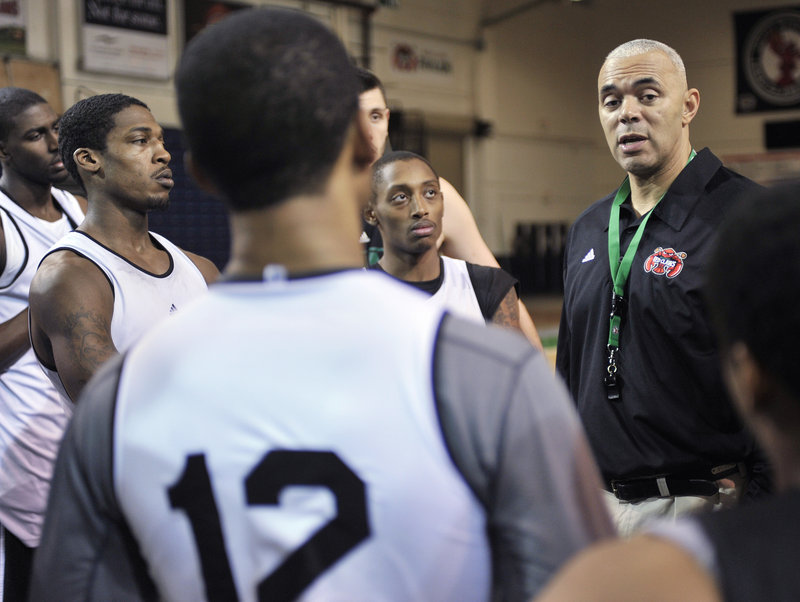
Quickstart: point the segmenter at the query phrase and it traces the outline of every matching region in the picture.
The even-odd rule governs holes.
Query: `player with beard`
[[[62,159],[70,174],[84,185],[88,199],[87,217],[77,230],[62,238],[43,260],[32,283],[30,293],[32,345],[38,359],[66,400],[74,400],[96,369],[118,351],[124,351],[148,329],[207,289],[207,283],[214,281],[219,272],[209,260],[181,250],[163,237],[148,230],[148,211],[166,208],[173,182],[169,164],[171,156],[164,146],[163,132],[146,105],[135,98],[119,94],[103,94],[79,101],[62,116],[59,145]],[[70,413],[73,404],[64,402]]]

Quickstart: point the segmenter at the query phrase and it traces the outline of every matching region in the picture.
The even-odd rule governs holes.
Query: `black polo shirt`
[[[558,340],[557,367],[574,398],[602,472],[606,480],[665,474],[691,474],[723,463],[743,461],[754,454],[754,440],[742,426],[726,394],[720,372],[719,359],[702,294],[705,267],[717,227],[741,193],[759,185],[729,170],[706,148],[684,168],[652,213],[638,248],[625,289],[627,308],[622,324],[619,367],[621,399],[609,402],[603,380],[606,371],[610,305],[612,288],[608,252],[608,225],[613,194],[593,204],[579,217],[568,234],[564,266],[565,295]],[[621,255],[627,247],[640,222],[627,199],[620,211]]]

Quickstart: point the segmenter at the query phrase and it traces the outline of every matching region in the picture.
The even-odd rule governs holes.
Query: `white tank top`
[[[212,557],[217,570],[227,561],[241,600],[255,601],[258,584],[280,573],[287,558],[298,550],[321,552],[309,540],[340,518],[344,524],[321,537],[334,548],[315,558],[335,560],[303,578],[302,601],[350,601],[487,600],[489,592],[491,562],[483,509],[448,455],[435,407],[432,374],[434,340],[443,313],[427,302],[429,297],[374,272],[354,271],[293,281],[220,285],[130,351],[118,387],[114,441],[114,480],[117,497],[163,596],[171,600],[204,600],[199,548]],[[216,503],[216,516],[224,532],[225,548],[220,550],[192,530],[192,517],[212,497]],[[308,315],[330,315],[323,330]],[[379,341],[382,361],[375,361],[375,345]],[[404,320],[385,319],[400,314]]]
[[[429,302],[456,315],[485,325],[485,321],[469,275],[465,261],[442,256],[444,275],[441,286],[437,292],[430,297]]]
[[[29,547],[38,546],[53,465],[68,418],[63,409],[58,394],[42,371],[32,350],[28,350],[19,360],[0,376],[0,523]],[[0,323],[9,320],[27,307],[30,283],[41,259],[54,243],[80,223],[84,216],[78,201],[68,192],[52,188],[52,196],[63,211],[62,218],[52,223],[33,216],[0,191],[0,218],[6,243],[6,267],[0,275]]]
[[[73,231],[57,242],[51,252],[70,249],[93,262],[106,275],[114,295],[114,305],[111,323],[111,336],[116,349],[122,354],[145,333],[163,319],[179,310],[208,289],[202,274],[195,264],[175,245],[156,233],[150,233],[154,240],[166,250],[170,258],[170,266],[164,274],[154,274],[137,266],[83,232]],[[57,373],[42,365],[44,370],[63,397],[67,412],[71,417],[73,405]]]

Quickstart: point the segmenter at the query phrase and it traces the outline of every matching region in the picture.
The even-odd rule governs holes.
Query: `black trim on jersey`
[[[51,198],[56,208],[60,210],[63,216],[65,216],[69,224],[70,224],[71,230],[75,230],[77,228],[78,224],[51,193]]]
[[[518,297],[518,280],[502,269],[498,268],[473,264],[466,262],[466,267],[483,315],[486,322],[491,322],[500,305],[513,286]]]
[[[111,280],[105,270],[96,262],[77,249],[70,247],[59,247],[52,249],[44,256],[40,262],[40,266],[46,257],[59,251],[67,251],[85,259],[97,267],[107,281],[111,289],[113,299],[115,300],[115,289]]]
[[[373,264],[368,267],[368,269],[383,272],[398,281],[413,287],[432,296],[441,288],[444,280],[444,267],[443,260],[439,256],[439,274],[435,279],[424,281],[411,281],[403,280],[385,271],[383,267],[378,263]]]
[[[148,235],[151,241],[157,249],[163,250],[167,255],[169,259],[169,268],[162,274],[157,274],[149,271],[141,267],[95,239],[90,235],[83,231],[79,230],[74,230],[75,233],[80,234],[86,237],[102,248],[115,255],[136,269],[150,276],[157,278],[165,278],[171,275],[175,267],[175,263],[172,254],[148,231]],[[48,254],[52,253],[63,248],[51,250]]]
[[[12,279],[9,284],[4,287],[0,287],[0,291],[7,289],[13,285],[25,269],[29,259],[29,250],[26,239],[25,239],[19,226],[10,211],[0,205],[0,208],[7,214],[18,233],[23,243],[24,251],[24,259],[19,270]],[[6,265],[8,260],[7,243],[6,244]],[[4,271],[6,266],[4,265],[2,270],[0,270],[0,274]],[[0,223],[0,229],[2,229],[1,221]]]
[[[519,297],[518,286],[518,280],[501,268],[479,265],[465,262],[470,280],[483,317],[486,322],[491,322],[497,310],[509,291],[513,287]],[[368,269],[379,270],[400,281],[432,296],[440,289],[443,283],[445,272],[444,262],[440,255],[439,260],[440,269],[438,277],[432,280],[424,281],[409,281],[398,278],[385,271],[379,263],[371,265]]]
[[[108,283],[112,293],[112,303],[115,299],[115,289],[108,275],[98,264],[78,250],[70,247],[58,247],[51,250],[44,256],[40,262],[40,266],[46,257],[58,251],[66,251],[71,252],[76,255],[83,258],[96,266]],[[48,365],[37,351],[35,345],[31,344],[31,347],[37,360],[45,367],[50,370],[57,373],[57,367]],[[29,313],[28,321],[29,325],[29,333],[30,331],[30,322],[31,318]]]

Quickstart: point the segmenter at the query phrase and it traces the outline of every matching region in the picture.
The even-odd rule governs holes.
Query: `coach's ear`
[[[377,216],[373,207],[369,205],[363,209],[363,217],[365,221],[369,224],[373,226],[378,226],[378,221]]]
[[[191,151],[187,150],[184,154],[184,164],[188,172],[198,185],[199,187],[207,192],[216,196],[220,196],[220,192],[217,186],[210,179],[202,168],[197,165],[193,158]]]

